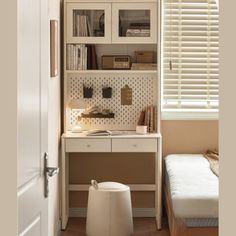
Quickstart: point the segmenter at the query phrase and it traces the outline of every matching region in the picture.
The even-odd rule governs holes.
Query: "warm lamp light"
[[[72,127],[72,132],[77,133],[78,133],[82,132],[82,128],[80,124],[79,123],[81,119],[81,113],[86,109],[86,105],[83,100],[79,99],[74,99],[69,102],[69,107],[73,110],[79,111],[78,116],[75,126]]]
[[[69,103],[69,107],[73,110],[84,110],[86,109],[86,105],[84,101],[81,99],[72,99]]]

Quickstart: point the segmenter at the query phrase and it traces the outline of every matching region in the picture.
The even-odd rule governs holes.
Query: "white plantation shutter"
[[[215,0],[164,0],[164,28],[163,69],[163,94],[162,107],[163,111],[218,111],[219,91],[219,18],[217,6]]]

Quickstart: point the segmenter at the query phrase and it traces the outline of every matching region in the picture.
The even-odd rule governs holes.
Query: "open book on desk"
[[[124,131],[112,130],[90,130],[85,132],[84,131],[85,135],[90,136],[107,136],[122,135],[128,134],[128,131]]]

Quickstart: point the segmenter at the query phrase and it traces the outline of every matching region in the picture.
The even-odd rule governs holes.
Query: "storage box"
[[[154,51],[135,51],[135,59],[137,63],[153,63],[154,61]]]

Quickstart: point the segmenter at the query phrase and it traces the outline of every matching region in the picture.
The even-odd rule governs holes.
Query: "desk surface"
[[[159,133],[154,133],[142,134],[138,134],[134,131],[123,131],[125,132],[121,135],[117,135],[101,136],[88,136],[87,137],[86,132],[79,133],[75,133],[69,132],[63,134],[62,137],[63,138],[86,138],[105,139],[112,139],[129,138],[148,138],[160,138],[161,136],[161,134]]]

